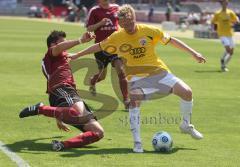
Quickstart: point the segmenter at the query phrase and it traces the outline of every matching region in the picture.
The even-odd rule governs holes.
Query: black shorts
[[[64,85],[57,88],[49,94],[49,100],[50,106],[57,107],[70,107],[76,103],[77,102],[81,101],[84,103],[85,107],[88,112],[92,113],[91,109],[88,106],[80,97],[77,92],[77,90],[73,87],[69,85]],[[74,125],[70,124],[70,125],[75,127],[79,129],[84,132],[84,125]],[[95,119],[96,121],[96,118]]]
[[[103,69],[107,67],[110,62],[111,64],[114,60],[118,59],[122,59],[120,58],[119,58],[117,54],[115,54],[111,55],[104,51],[99,51],[101,52],[98,52],[94,54],[95,56],[96,61],[98,65],[98,69]],[[114,66],[113,63],[112,66]]]

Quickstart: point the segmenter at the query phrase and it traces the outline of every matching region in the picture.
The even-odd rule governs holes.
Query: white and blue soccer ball
[[[155,151],[160,152],[168,152],[172,150],[173,142],[172,138],[169,133],[168,133],[164,131],[160,131],[162,132],[158,132],[155,134],[154,135],[152,139],[152,144]]]

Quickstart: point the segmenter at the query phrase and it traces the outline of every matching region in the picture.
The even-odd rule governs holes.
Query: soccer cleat
[[[228,72],[230,70],[226,67],[221,67],[221,71],[224,72]]]
[[[187,124],[183,122],[180,126],[180,129],[182,133],[186,133],[191,135],[193,137],[191,138],[197,139],[198,139],[198,140],[203,138],[203,135],[193,127],[195,126],[191,124]]]
[[[94,96],[96,96],[96,94],[97,94],[95,85],[91,85],[89,88],[90,93]]]
[[[142,143],[140,142],[134,142],[134,145],[133,152],[138,153],[143,153],[144,152],[142,147]]]
[[[64,146],[62,142],[56,140],[52,140],[52,149],[55,151],[62,151],[64,148]]]
[[[39,103],[38,103],[32,106],[27,107],[20,112],[19,117],[22,118],[30,116],[38,115],[38,110],[40,106],[43,106],[43,103],[41,102]]]
[[[221,59],[221,71],[224,72],[228,72],[229,71],[227,67],[225,65],[224,59]]]

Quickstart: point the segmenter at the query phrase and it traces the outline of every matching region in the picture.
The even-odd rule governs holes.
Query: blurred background
[[[217,38],[216,33],[211,31],[211,19],[215,10],[220,9],[220,5],[218,0],[112,0],[112,2],[120,5],[125,3],[130,4],[135,8],[136,12],[137,20],[143,22],[148,22],[161,24],[164,30],[180,30],[184,31],[189,29],[194,31],[194,36],[202,38]],[[84,23],[89,10],[92,6],[96,5],[97,1],[95,0],[0,0],[0,15],[15,16],[26,16],[32,18],[42,18],[64,20],[62,21]],[[240,18],[240,0],[230,0],[228,7],[236,12]],[[235,25],[235,31],[240,31],[240,25]]]

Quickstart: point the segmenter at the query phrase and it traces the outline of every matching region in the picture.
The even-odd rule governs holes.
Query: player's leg
[[[95,118],[91,118],[85,122],[75,122],[75,124],[70,123],[72,124],[71,125],[81,130],[83,133],[80,134],[74,137],[61,142],[57,141],[53,141],[53,149],[57,151],[70,148],[79,148],[90,144],[98,141],[103,138],[104,134],[104,131],[101,125],[97,122]],[[82,105],[77,104],[72,107],[77,108],[83,108],[84,110],[83,115],[93,114],[89,111],[89,110],[85,103],[80,104]],[[55,149],[57,148],[61,147],[60,148],[62,149]]]
[[[80,122],[84,124],[84,123],[88,122],[88,120],[93,118],[95,117],[91,114],[81,114],[83,113],[82,110],[77,109],[73,107],[56,107],[44,105],[42,103],[38,103],[38,104],[28,107],[27,107],[20,112],[19,117],[22,118],[37,115],[43,115],[48,117],[55,118],[64,122],[64,123],[71,124],[79,124]],[[83,105],[83,102],[79,101],[81,102],[77,102],[77,104],[82,105]],[[34,110],[31,108],[35,108]],[[40,104],[42,105],[39,105]]]
[[[19,115],[20,118],[29,117],[29,116],[42,115],[49,117],[61,119],[63,116],[63,114],[66,118],[66,115],[72,116],[73,114],[77,112],[76,110],[71,107],[55,107],[44,105],[42,104],[44,103],[38,103],[38,104],[27,107],[22,110]]]
[[[107,68],[101,68],[103,69],[99,69],[98,73],[91,77],[90,80],[90,85],[89,90],[91,93],[91,94],[95,96],[97,92],[96,91],[96,83],[97,83],[105,79],[107,74]]]
[[[91,95],[96,95],[96,83],[101,81],[104,80],[107,74],[107,71],[108,59],[107,55],[103,54],[105,53],[101,51],[102,52],[98,52],[94,54],[95,56],[96,62],[98,66],[98,73],[94,75],[90,78],[90,84],[89,91],[93,94]]]
[[[232,38],[230,37],[221,37],[221,40],[223,45],[225,49],[225,51],[221,59],[221,69],[224,73],[225,72],[229,71],[227,67],[225,66],[228,64],[232,57],[233,53],[234,43]]]
[[[191,89],[187,84],[180,80],[173,86],[173,93],[181,98],[180,103],[180,111],[183,118],[183,121],[181,125],[180,124],[180,128],[182,132],[190,134],[193,138],[198,139],[202,139],[203,137],[203,135],[195,129],[193,125],[191,123],[191,119],[193,103],[192,95],[192,91]]]
[[[39,111],[39,107],[43,106],[44,104],[41,102],[34,105],[30,106],[29,106],[25,108],[19,113],[19,117],[22,118],[32,116],[38,115]]]
[[[142,153],[143,151],[141,139],[140,132],[140,127],[141,123],[140,116],[140,104],[142,99],[144,99],[144,95],[143,91],[139,88],[134,89],[130,90],[129,94],[130,94],[129,114],[130,124],[130,126],[134,142],[134,146],[133,151],[137,153]]]
[[[229,42],[229,46],[225,46],[225,49],[228,54],[228,56],[226,56],[224,61],[225,63],[225,65],[227,65],[231,59],[233,55],[234,51],[234,45],[235,45],[232,37],[229,37],[227,38]]]
[[[229,63],[232,58],[234,52],[234,48],[231,48],[231,46],[229,52],[230,56],[226,59],[226,65]]]
[[[95,122],[96,128],[92,131],[85,132],[73,138],[66,141],[57,141],[55,140],[52,142],[54,151],[59,151],[65,149],[63,148],[80,147],[92,143],[99,140],[103,137],[103,132],[102,128],[99,123],[94,120],[94,116],[84,102],[80,98],[77,93],[75,89],[71,87],[67,87],[63,86],[63,87],[58,88],[53,92],[50,95],[49,101],[52,106],[45,106],[40,103],[36,105],[29,107],[25,108],[19,115],[21,118],[36,115],[42,115],[55,118],[62,121],[67,124],[70,124],[76,126],[81,127],[90,122]],[[54,107],[56,106],[61,106],[59,107]],[[62,106],[67,106],[65,107],[60,107]]]
[[[96,121],[94,116],[87,104],[82,101],[78,95],[75,89],[72,89],[67,91],[70,96],[67,96],[67,104],[63,104],[62,102],[57,99],[57,104],[63,105],[67,105],[68,106],[72,104],[68,104],[69,101],[73,101],[74,104],[71,107],[72,111],[71,112],[67,112],[67,114],[63,113],[61,119],[64,123],[69,124],[81,130],[83,133],[80,134],[74,137],[64,141],[54,141],[52,142],[54,151],[58,151],[69,148],[75,148],[82,147],[86,145],[90,144],[99,140],[103,137],[103,129],[100,124]]]
[[[78,107],[78,108],[73,104],[78,104],[79,106],[83,106],[83,102],[82,101],[78,95],[75,89],[70,86],[61,86],[50,93],[49,98],[50,104],[51,106],[44,105],[41,103],[28,107],[27,107],[20,112],[19,117],[22,118],[30,116],[39,115],[44,115],[44,116],[56,118],[60,120],[66,121],[70,120],[73,122],[80,121],[75,117],[82,115],[83,111],[83,108]],[[81,120],[86,119],[84,118],[89,116],[88,115],[81,117]]]
[[[141,122],[140,115],[140,107],[141,101],[151,99],[154,94],[155,93],[159,91],[157,82],[158,84],[159,77],[157,76],[150,76],[148,77],[133,77],[129,83],[129,90],[130,88],[129,94],[130,100],[129,111],[130,125],[134,142],[134,147],[133,151],[136,152],[143,152],[142,144],[140,134],[140,126]],[[161,85],[161,88],[166,89],[162,87]]]
[[[129,105],[128,89],[128,85],[126,77],[123,63],[121,59],[117,58],[117,54],[115,58],[115,59],[112,60],[113,68],[114,66],[118,75],[119,83],[121,91],[123,97],[123,101],[125,106],[125,109],[127,109]]]
[[[229,46],[225,46],[225,51],[221,59],[221,69],[224,73],[225,72],[229,71],[227,67],[226,66],[227,64],[230,60],[232,55],[231,52],[231,48]]]

